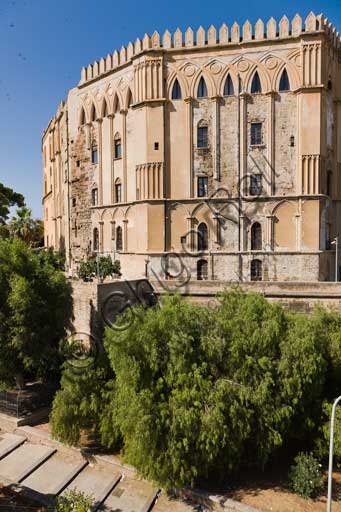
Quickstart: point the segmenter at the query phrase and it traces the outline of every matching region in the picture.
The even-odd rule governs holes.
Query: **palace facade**
[[[108,254],[121,261],[122,273],[125,278],[200,279],[239,281],[327,281],[335,278],[335,246],[330,243],[341,231],[341,66],[340,38],[334,27],[321,15],[310,13],[303,22],[299,14],[290,22],[285,15],[278,24],[272,17],[265,25],[261,19],[253,27],[248,21],[241,27],[237,24],[193,31],[147,35],[82,70],[80,84],[71,90],[44,132],[42,142],[43,161],[45,245],[65,250],[69,272],[76,272],[80,261],[95,254]]]

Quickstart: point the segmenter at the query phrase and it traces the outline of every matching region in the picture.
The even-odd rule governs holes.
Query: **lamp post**
[[[332,482],[333,460],[334,438],[334,431],[335,415],[336,407],[341,399],[340,395],[334,402],[332,409],[331,421],[330,430],[330,437],[329,458],[328,481],[328,491],[327,508],[327,512],[331,512],[332,498]]]
[[[335,245],[335,282],[338,282],[338,241],[339,243],[338,237],[339,239],[338,234],[331,243],[331,245]]]

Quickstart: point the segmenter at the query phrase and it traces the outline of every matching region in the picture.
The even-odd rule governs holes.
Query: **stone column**
[[[240,229],[241,251],[247,251],[248,249],[247,230],[247,226],[248,220],[246,216],[242,215],[240,217]]]
[[[212,129],[213,163],[214,174],[215,180],[220,181],[221,177],[220,170],[220,100],[221,100],[220,96],[214,96],[212,100],[214,107],[212,123]]]
[[[189,240],[189,250],[191,253],[194,249],[194,240],[193,225],[193,221],[192,217],[187,217],[187,230],[186,245],[188,240]]]
[[[128,225],[128,221],[129,220],[125,219],[123,221],[123,252],[127,252],[128,250],[128,228],[127,223]]]
[[[111,203],[112,205],[115,201],[115,193],[114,186],[115,182],[114,165],[114,120],[115,114],[109,114],[108,116],[110,124],[109,134],[110,140],[110,155],[111,177],[110,181],[111,191],[110,196],[111,198]]]
[[[270,91],[267,95],[268,99],[267,128],[267,162],[264,166],[264,172],[266,169],[266,189],[268,195],[274,195],[275,189],[275,178],[274,174],[275,164],[274,158],[275,146],[275,101],[274,91]]]
[[[98,132],[98,162],[99,174],[98,172],[99,178],[99,183],[98,185],[99,193],[98,195],[99,205],[103,205],[103,171],[102,166],[103,168],[102,161],[103,161],[102,156],[102,125],[103,119],[102,118],[98,119],[97,118]]]
[[[216,245],[216,250],[221,244],[221,230],[219,214],[217,214],[213,216],[214,232],[215,238],[214,242]]]
[[[240,169],[241,189],[240,191],[242,195],[247,195],[247,182],[246,178],[247,174],[247,164],[248,166],[247,157],[247,105],[248,93],[244,92],[240,94],[240,121],[239,125],[240,161]]]
[[[126,109],[121,111],[123,123],[123,138],[122,142],[123,148],[123,198],[124,202],[127,202],[127,133],[126,122],[127,112],[128,112]]]
[[[100,253],[103,253],[104,247],[104,223],[103,221],[99,221],[99,249]]]
[[[184,99],[187,106],[187,124],[186,128],[187,134],[187,138],[186,136],[188,147],[187,162],[189,177],[189,197],[192,198],[194,197],[194,187],[193,164],[193,119],[192,98],[188,97]]]
[[[266,245],[265,250],[268,251],[273,251],[273,244],[274,246],[273,239],[273,233],[274,217],[271,215],[267,215],[266,218],[266,239],[265,241]]]

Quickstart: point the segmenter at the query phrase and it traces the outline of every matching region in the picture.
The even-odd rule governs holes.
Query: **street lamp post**
[[[330,428],[330,437],[329,458],[328,481],[328,491],[327,508],[327,512],[331,512],[332,500],[332,481],[333,461],[334,439],[334,431],[335,415],[336,407],[341,399],[340,395],[334,402],[332,409],[331,421]]]
[[[331,243],[333,245],[335,245],[335,282],[338,282],[338,244],[339,242],[338,237],[339,239],[338,234]]]

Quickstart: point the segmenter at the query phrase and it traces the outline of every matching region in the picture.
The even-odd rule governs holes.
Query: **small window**
[[[207,148],[208,146],[208,127],[206,126],[198,126],[197,135],[197,147],[200,148]]]
[[[118,136],[116,136],[114,142],[114,151],[115,159],[119,159],[122,158],[122,149],[121,138]]]
[[[198,197],[207,197],[208,193],[208,178],[206,177],[198,177]]]
[[[208,278],[208,262],[205,260],[199,260],[197,263],[197,280],[207,280]]]
[[[284,69],[281,77],[279,87],[279,91],[282,92],[288,91],[290,90],[290,86],[289,79],[286,69]]]
[[[120,181],[117,181],[115,184],[115,199],[117,203],[121,202],[122,200],[122,186]]]
[[[206,98],[208,95],[206,83],[203,77],[201,77],[199,82],[197,94],[198,98]]]
[[[251,88],[251,93],[253,94],[257,93],[261,93],[262,91],[260,79],[257,71],[256,71],[253,78]]]
[[[91,201],[93,206],[96,206],[98,203],[98,190],[99,189],[95,188],[93,190],[92,188],[91,195]]]
[[[333,90],[332,89],[332,81],[330,80],[328,80],[328,85],[327,86],[329,91]]]
[[[295,137],[292,135],[290,138],[290,147],[295,147]]]
[[[75,207],[76,205],[76,198],[72,198],[72,206]]]
[[[159,150],[159,144],[160,143],[156,142],[154,144],[154,150]]]
[[[122,227],[120,226],[119,225],[116,229],[116,250],[118,251],[122,251],[123,249],[123,244],[122,231]]]
[[[260,260],[256,259],[251,261],[251,273],[250,271],[251,277],[251,281],[262,281],[262,263]]]
[[[262,193],[262,175],[260,174],[250,175],[250,195],[257,196],[261,195]]]
[[[224,89],[224,96],[233,96],[234,94],[234,88],[232,80],[230,75],[228,75],[225,82]]]
[[[326,194],[329,196],[331,196],[332,188],[332,171],[328,169],[327,174],[326,192]]]
[[[257,123],[259,122],[255,123],[251,123],[251,145],[261,145],[262,143],[262,123]]]
[[[98,228],[94,228],[93,233],[93,248],[94,252],[98,252],[99,250],[99,233]]]
[[[180,242],[182,246],[186,245],[187,241],[187,239],[186,235],[180,237]]]
[[[93,147],[92,149],[91,156],[91,160],[92,164],[97,164],[98,162],[98,151],[97,147]]]
[[[251,230],[251,250],[262,250],[262,230],[260,222],[256,222],[252,225]]]
[[[179,100],[182,98],[182,94],[181,87],[179,83],[178,79],[176,79],[173,86],[172,93],[172,100]]]
[[[200,223],[198,227],[198,234],[197,232],[198,240],[197,245],[198,251],[207,251],[208,249],[208,232],[207,225],[204,223]]]
[[[79,169],[80,166],[80,160],[77,160],[76,164]]]

